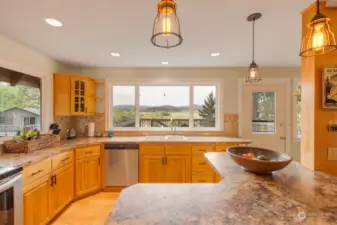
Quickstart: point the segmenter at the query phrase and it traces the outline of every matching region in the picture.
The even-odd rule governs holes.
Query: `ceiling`
[[[0,0],[0,32],[5,35],[19,42],[42,52],[57,60],[75,65],[105,67],[245,67],[250,64],[252,51],[252,24],[246,21],[246,17],[252,13],[259,12],[263,14],[262,19],[256,22],[256,62],[262,67],[282,66],[288,67],[301,65],[299,54],[301,35],[301,17],[300,12],[308,6],[314,0],[284,0],[280,1],[270,0],[209,0],[205,1],[187,0],[176,0],[184,41],[182,45],[168,50],[154,47],[150,41],[153,22],[156,15],[156,6],[159,0],[128,1],[124,0],[101,0],[97,1],[89,0],[32,0],[26,1]],[[43,18],[55,18],[63,22],[63,28],[55,28],[44,23]],[[211,52],[221,52],[220,57],[210,57]],[[121,57],[111,57],[110,52],[119,52]],[[169,65],[162,66],[161,61],[168,61]]]

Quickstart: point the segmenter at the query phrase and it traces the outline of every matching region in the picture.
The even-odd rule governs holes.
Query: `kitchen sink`
[[[171,135],[167,135],[165,136],[146,136],[144,140],[145,141],[159,141],[157,142],[163,141],[161,142],[170,141],[185,141],[188,139],[184,136]]]

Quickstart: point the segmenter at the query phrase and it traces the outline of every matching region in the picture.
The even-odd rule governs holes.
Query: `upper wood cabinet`
[[[94,115],[96,112],[96,85],[95,81],[87,77],[76,75],[54,74],[54,116],[70,116],[72,115],[77,116]]]

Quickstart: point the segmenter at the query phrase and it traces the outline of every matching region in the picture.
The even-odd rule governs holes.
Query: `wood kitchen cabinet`
[[[50,218],[50,189],[51,189],[49,177],[43,179],[36,182],[31,186],[33,186],[30,190],[23,194],[23,201],[24,221],[24,225],[36,225],[47,224]]]
[[[163,161],[164,159],[162,155],[158,156],[159,155],[141,155],[140,158],[140,166],[139,164],[140,169],[139,176],[140,174],[139,181],[142,183],[164,183],[165,181],[165,172],[163,164],[165,163]]]
[[[92,115],[96,113],[96,82],[90,78],[77,75],[58,74],[54,74],[54,116],[79,116]]]
[[[101,165],[100,146],[93,146],[89,147],[80,148],[76,149],[76,180],[75,184],[76,196],[78,198],[97,191],[101,189]]]
[[[65,207],[73,200],[74,190],[73,151],[69,151],[50,158],[23,168],[23,205],[24,225],[42,225],[46,224],[60,212]]]
[[[53,217],[57,214],[66,206],[73,200],[74,194],[74,177],[73,164],[70,164],[66,166],[55,171],[53,176],[52,177],[51,200],[51,217]]]
[[[167,156],[166,156],[164,168],[165,170],[165,181],[163,182],[170,183],[186,183],[190,182],[190,173],[191,175],[190,166],[190,156],[188,155],[179,155],[177,156],[171,155]]]
[[[189,183],[191,178],[190,161],[190,146],[183,144],[179,145],[171,144],[162,145],[142,144],[140,147],[140,164],[139,179],[141,183]]]

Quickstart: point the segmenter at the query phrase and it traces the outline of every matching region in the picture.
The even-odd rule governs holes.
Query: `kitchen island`
[[[212,165],[222,176],[224,180],[217,184],[138,184],[123,190],[105,224],[109,225],[128,224],[143,225],[158,224],[163,225],[198,224],[202,225],[233,224],[237,225],[254,224],[303,224],[310,225],[337,224],[337,178],[320,172],[312,171],[293,161],[288,167],[271,175],[258,176],[244,171],[230,159],[228,153],[208,153],[204,155]]]

